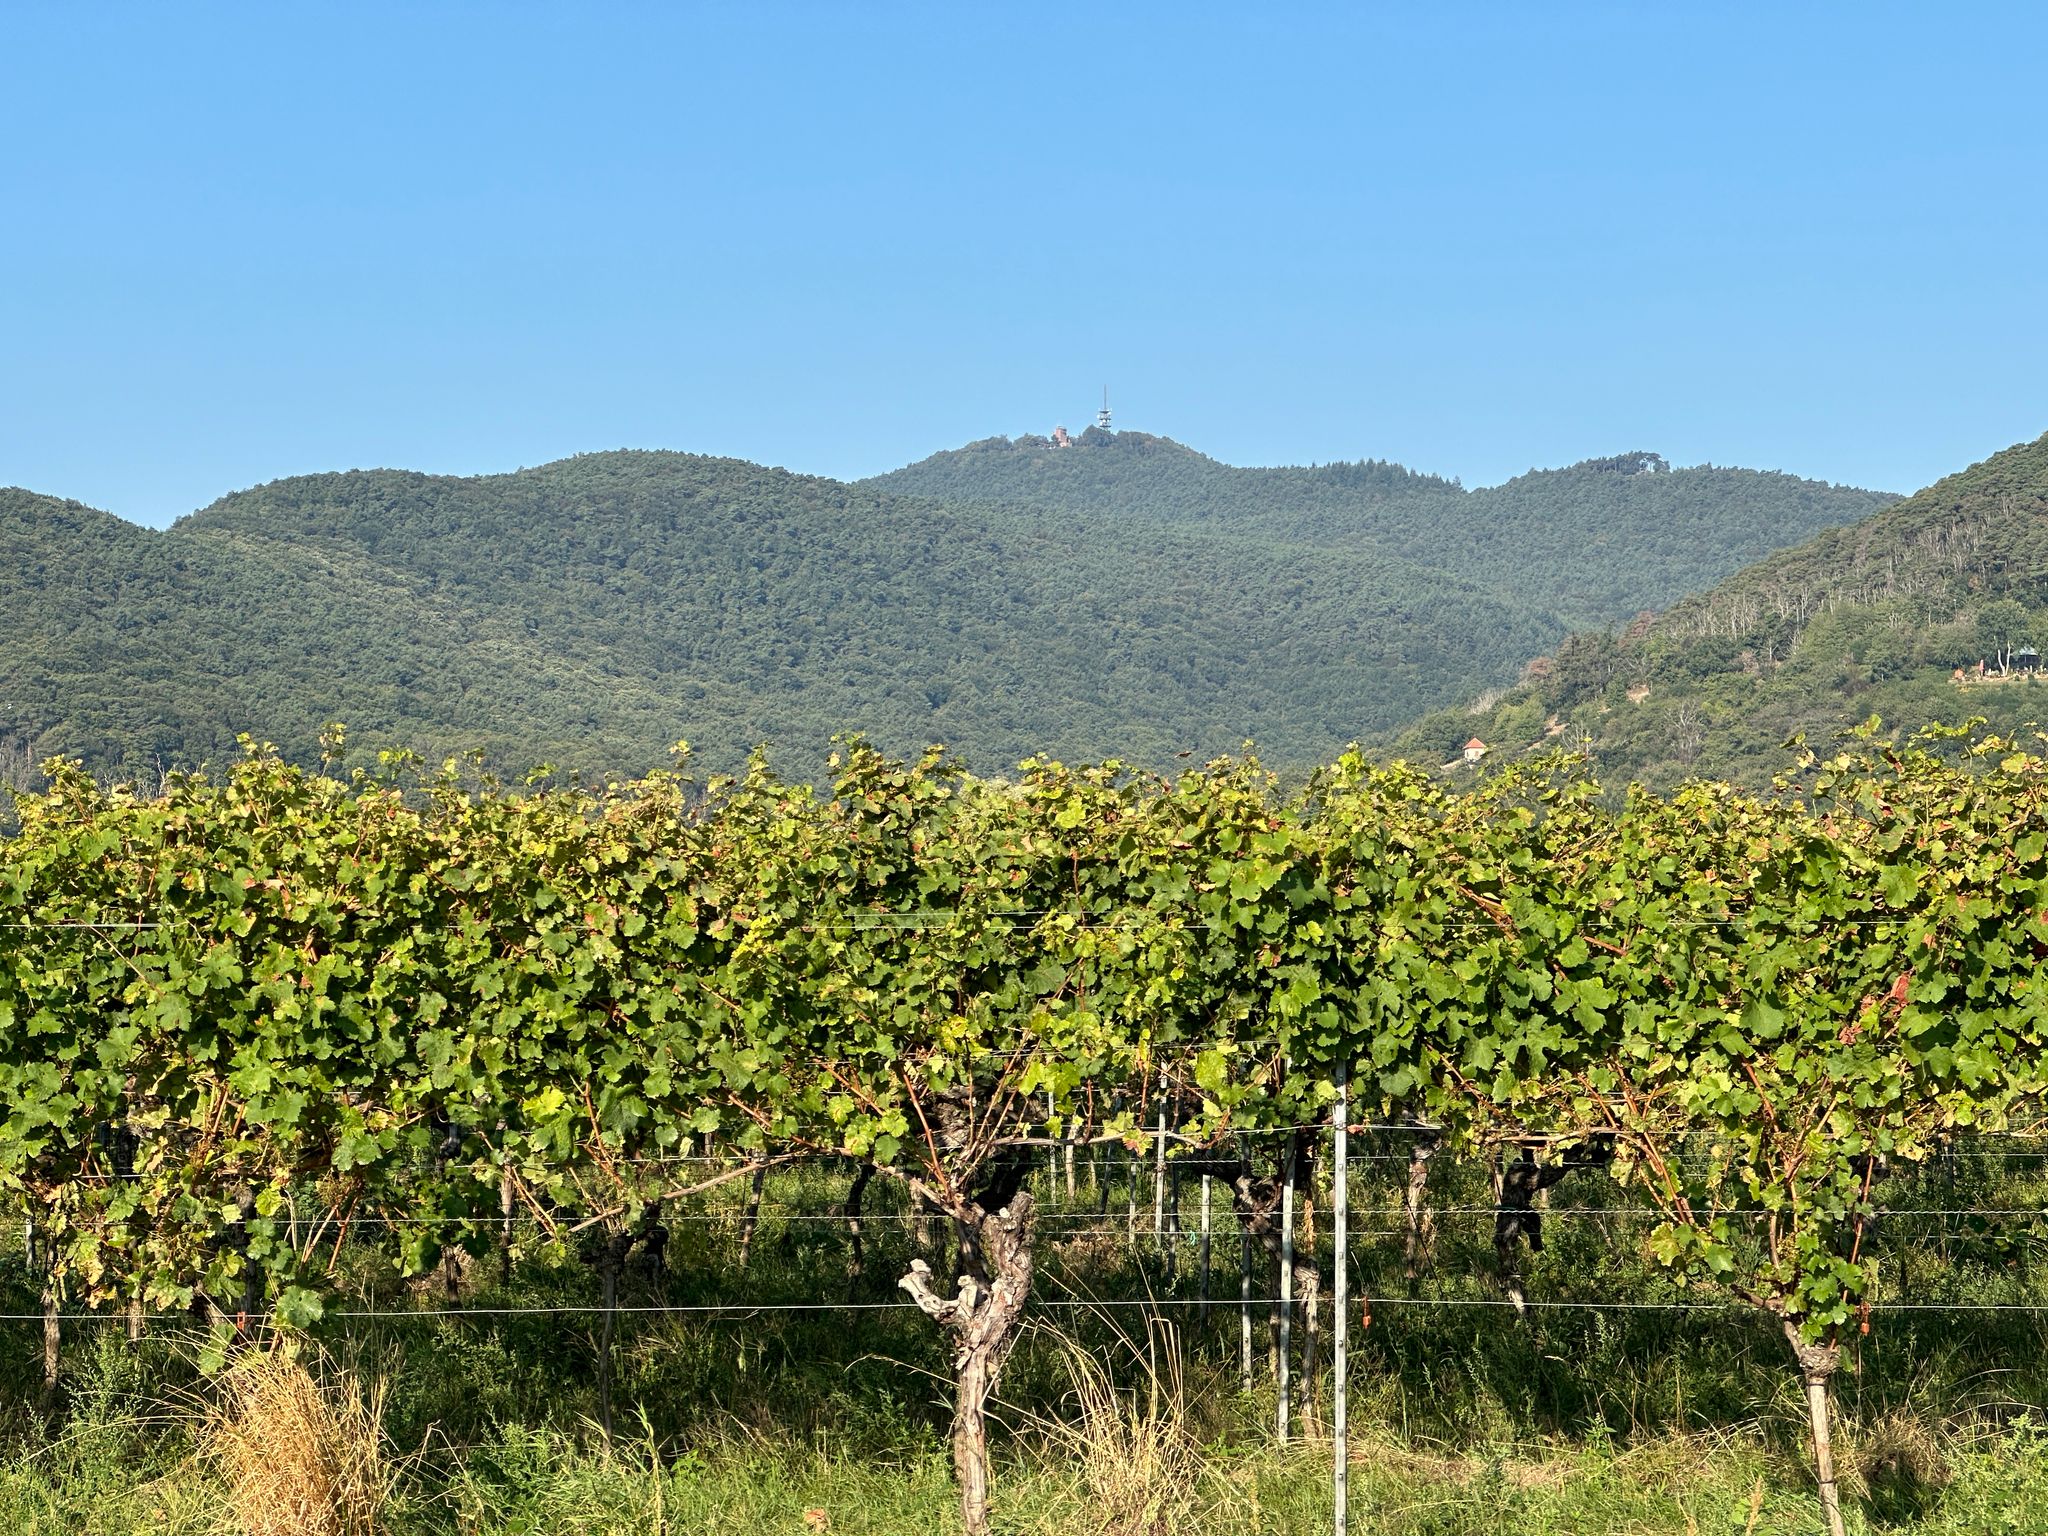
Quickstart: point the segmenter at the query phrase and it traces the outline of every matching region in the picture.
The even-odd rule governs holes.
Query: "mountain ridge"
[[[1363,547],[1515,593],[1538,606],[1556,609],[1571,627],[1592,627],[1666,605],[1807,532],[1858,520],[1896,496],[1771,472],[1708,465],[1673,469],[1655,453],[1633,452],[1529,471],[1498,486],[1468,490],[1456,481],[1376,459],[1240,469],[1166,439],[1125,433],[1109,437],[1089,430],[1063,450],[1044,438],[989,438],[858,483],[897,491],[1068,511],[1096,507],[1181,527],[1222,521],[1238,530],[1344,547]],[[1615,563],[1596,576],[1580,558],[1586,547],[1621,537],[1636,540],[1629,566]],[[1121,445],[1133,435],[1144,439],[1138,453]]]
[[[222,759],[245,730],[310,756],[326,721],[347,720],[357,741],[411,745],[437,755],[476,744],[508,770],[539,760],[588,772],[643,770],[687,736],[711,768],[735,767],[756,743],[814,754],[835,731],[864,730],[899,752],[946,740],[987,768],[1041,752],[1164,764],[1257,741],[1276,762],[1303,764],[1494,683],[1571,632],[1576,610],[1491,567],[1444,558],[1448,524],[1477,492],[1383,461],[1245,472],[1164,437],[1089,433],[1059,458],[1101,473],[1116,499],[893,490],[916,466],[857,483],[676,450],[607,450],[479,477],[380,468],[287,476],[225,495],[159,531],[35,492],[0,492],[0,599],[22,622],[0,661],[0,757],[72,753],[131,774]],[[1495,533],[1561,516],[1654,542],[1670,508],[1596,478],[1635,455],[1569,467],[1490,504]],[[1777,525],[1836,520],[1886,497],[1742,471],[1739,478],[1671,479],[1687,517],[1757,523],[1759,493]],[[1625,539],[1577,559],[1607,606],[1652,590]],[[1020,454],[1011,438],[933,457]]]
[[[2036,675],[2011,667],[2022,645],[2048,643],[2048,434],[1999,451],[1852,525],[1830,529],[1759,560],[1649,620],[1618,632],[1579,632],[1529,667],[1518,686],[1424,718],[1391,737],[1391,749],[1426,759],[1473,733],[1509,753],[1564,742],[1591,752],[1612,776],[1664,786],[1695,774],[1759,783],[1789,760],[1778,744],[1796,734],[1818,741],[1875,715],[1896,730],[1981,716],[1994,731],[2021,731],[2048,712]]]

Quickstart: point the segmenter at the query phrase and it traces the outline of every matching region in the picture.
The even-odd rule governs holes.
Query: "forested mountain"
[[[1898,730],[1983,715],[1998,730],[2015,730],[2048,716],[2048,686],[2025,668],[2024,648],[2048,646],[2048,435],[1996,455],[1854,525],[1833,530],[1756,563],[1706,592],[1615,632],[1580,633],[1530,666],[1518,688],[1482,697],[1479,707],[1437,711],[1394,739],[1404,754],[1436,760],[1476,734],[1499,753],[1562,742],[1592,750],[1610,781],[1632,777],[1664,785],[1691,774],[1757,782],[1788,762],[1780,744],[1797,731],[1819,741],[1874,714]]]
[[[1774,473],[1706,466],[1672,469],[1655,453],[1630,453],[1521,476],[1497,487],[1468,492],[1456,483],[1380,461],[1274,468],[1231,467],[1165,438],[1132,431],[1110,434],[1091,429],[1063,450],[1042,437],[991,438],[865,482],[874,487],[946,499],[1034,506],[1118,520],[1213,528],[1381,553],[1504,591],[1575,626],[1596,627],[1701,590],[1759,557],[1825,528],[1854,522],[1895,498]]]
[[[898,752],[941,740],[992,766],[1035,752],[1160,763],[1257,742],[1274,762],[1300,764],[1513,677],[1578,624],[1636,611],[1732,551],[1856,515],[1883,498],[1750,471],[1668,471],[1644,455],[1532,475],[1487,493],[1378,462],[1280,470],[1235,470],[1160,437],[1089,432],[1073,450],[999,438],[858,486],[677,452],[595,453],[508,475],[461,478],[385,470],[301,476],[233,494],[161,533],[30,492],[0,492],[0,774],[60,751],[136,774],[220,760],[245,730],[309,757],[325,722],[346,720],[356,741],[441,753],[478,745],[502,768],[645,769],[686,737],[710,766],[730,769],[761,742],[814,759],[834,732],[860,729]]]
[[[666,703],[607,671],[600,658],[547,649],[517,620],[435,589],[433,581],[335,542],[250,539],[189,525],[161,534],[72,503],[0,489],[0,608],[8,617],[0,648],[0,766],[14,773],[44,755],[63,752],[139,774],[221,758],[245,730],[309,754],[324,723],[341,716],[395,741],[438,750],[478,745],[516,761],[542,739],[577,743],[579,761],[596,762],[641,749],[666,726]]]
[[[661,453],[594,454],[511,475],[466,479],[384,471],[298,477],[228,497],[160,534],[50,499],[9,492],[0,521],[0,595],[13,629],[0,666],[0,731],[18,759],[64,750],[136,771],[219,758],[243,729],[307,755],[324,721],[346,719],[359,741],[400,741],[436,751],[481,744],[501,763],[642,769],[686,737],[716,766],[733,767],[756,742],[815,753],[835,731],[859,728],[902,751],[939,739],[995,764],[1035,751],[1170,759],[1257,741],[1300,761],[1501,675],[1563,631],[1552,616],[1366,549],[1326,549],[1216,529],[1116,529],[1034,509],[956,508],[731,461]]]

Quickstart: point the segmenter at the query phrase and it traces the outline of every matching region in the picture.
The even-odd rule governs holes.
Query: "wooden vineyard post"
[[[245,1182],[237,1189],[237,1218],[234,1224],[235,1240],[242,1255],[242,1289],[239,1306],[238,1333],[244,1335],[260,1308],[263,1300],[263,1274],[249,1257],[250,1239],[249,1225],[255,1214],[255,1190]]]
[[[1169,1288],[1177,1288],[1182,1237],[1184,1230],[1181,1218],[1182,1166],[1176,1162],[1169,1166],[1167,1173],[1166,1226],[1165,1237],[1167,1262],[1166,1278]]]
[[[1076,1195],[1076,1173],[1075,1128],[1072,1117],[1068,1117],[1060,1133],[1063,1149],[1065,1203],[1068,1210],[1072,1209]],[[1049,1089],[1047,1095],[1048,1119],[1056,1122],[1058,1117],[1055,1100]]]
[[[497,1193],[500,1226],[498,1236],[498,1268],[500,1287],[509,1287],[512,1276],[514,1237],[515,1192],[514,1176],[507,1140],[506,1122],[500,1120],[495,1128],[499,1139],[497,1156],[498,1166]]]
[[[1421,1129],[1410,1143],[1409,1165],[1405,1196],[1406,1231],[1404,1246],[1404,1276],[1411,1294],[1415,1294],[1423,1271],[1428,1266],[1435,1236],[1435,1222],[1425,1202],[1429,1163],[1437,1150],[1438,1138],[1434,1129]]]
[[[116,1130],[113,1137],[113,1170],[117,1179],[132,1180],[137,1177],[136,1166],[141,1138],[124,1124]],[[139,1343],[145,1335],[146,1310],[141,1281],[137,1278],[135,1292],[128,1299],[125,1307],[126,1335],[130,1343]]]

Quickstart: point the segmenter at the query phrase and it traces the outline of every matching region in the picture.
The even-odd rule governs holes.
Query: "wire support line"
[[[572,1210],[549,1222],[530,1214],[427,1215],[413,1217],[357,1214],[344,1223],[350,1227],[418,1227],[464,1225],[484,1229],[557,1225],[582,1219]],[[1659,1221],[1677,1219],[1664,1212],[1645,1207],[1528,1208],[1504,1206],[1425,1207],[1431,1217],[1537,1216],[1544,1218],[1618,1218]],[[945,1212],[806,1212],[764,1207],[750,1214],[761,1225],[902,1223],[950,1220]],[[2038,1207],[1958,1207],[1931,1209],[1871,1208],[1863,1218],[1870,1223],[1891,1223],[1910,1218],[1997,1217],[2048,1221],[2048,1206]],[[1034,1223],[1059,1226],[1063,1235],[1074,1235],[1074,1230],[1127,1232],[1126,1217],[1091,1211],[1040,1210],[1034,1212]],[[747,1208],[735,1205],[721,1211],[664,1213],[656,1224],[667,1228],[680,1224],[732,1225],[749,1219]],[[253,1217],[249,1225],[267,1230],[344,1225],[337,1214]],[[1764,1219],[1778,1213],[1758,1208],[1707,1213],[1706,1220],[1726,1218]],[[1403,1234],[1411,1229],[1403,1223],[1385,1227],[1351,1227],[1354,1232]],[[1197,1235],[1191,1228],[1179,1236],[1192,1243]],[[1389,1219],[1401,1216],[1399,1211],[1387,1211]]]
[[[169,924],[157,922],[101,922],[79,921],[50,921],[33,923],[0,923],[0,929],[15,931],[42,930],[62,931],[67,930],[85,930],[97,932],[155,930],[171,927],[190,926],[186,924]]]
[[[570,1304],[524,1307],[354,1308],[325,1311],[321,1320],[368,1321],[621,1315],[748,1319],[753,1316],[853,1312],[922,1312],[918,1302],[819,1302],[678,1304]],[[1763,1314],[1768,1310],[1738,1301],[1662,1302],[1595,1300],[1428,1297],[1385,1295],[1358,1297],[1359,1307],[1369,1312],[1383,1308],[1502,1309],[1587,1312]],[[1202,1302],[1193,1298],[1102,1299],[1032,1299],[1027,1306],[1041,1310],[1101,1310],[1138,1308],[1160,1312],[1199,1309],[1220,1313],[1230,1309],[1302,1306],[1301,1298],[1266,1297]],[[1872,1302],[1869,1313],[2048,1315],[2048,1303],[1956,1302]],[[0,1313],[0,1323],[127,1323],[125,1311],[55,1313]],[[276,1312],[231,1315],[242,1326],[276,1321]]]
[[[1108,922],[1095,914],[1064,909],[1024,909],[983,914],[950,912],[879,914],[826,923],[792,924],[791,931],[832,932],[928,928],[967,921],[986,927],[1037,927],[1047,917],[1072,916],[1096,919],[1064,928],[1059,931],[1152,931],[1162,927],[1173,932],[1235,930],[1248,925],[1235,921],[1176,921],[1173,914],[1137,909]],[[1939,922],[1937,917],[1923,912],[1855,917],[1816,916],[1797,919],[1733,915],[1670,919],[1654,923],[1574,923],[1551,947],[1560,947],[1579,934],[1620,934],[1648,939],[1670,930],[1810,933],[1847,929],[1893,927],[1916,922]],[[46,920],[0,923],[0,929],[124,929],[189,928],[213,926],[188,918],[172,922]],[[1422,937],[1449,932],[1476,932],[1517,939],[1489,917],[1463,917],[1438,922],[1398,923],[1402,936]],[[1384,922],[1360,925],[1384,938],[1389,926]],[[2017,927],[2032,919],[2029,914],[2014,920]],[[576,932],[571,925],[550,932]],[[277,914],[286,924],[299,920]]]

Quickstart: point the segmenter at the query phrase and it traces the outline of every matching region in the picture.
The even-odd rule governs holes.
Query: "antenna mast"
[[[1109,401],[1109,393],[1106,383],[1103,389],[1103,403],[1095,422],[1096,427],[1105,431],[1111,430],[1112,416]]]

